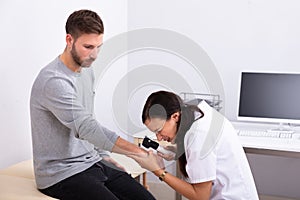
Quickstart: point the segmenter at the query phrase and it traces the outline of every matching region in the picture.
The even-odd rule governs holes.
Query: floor
[[[169,187],[168,185],[163,182],[148,182],[148,185],[152,194],[154,195],[157,200],[174,200],[176,199],[174,190]],[[261,195],[260,198],[260,200],[298,200],[296,199],[292,199],[280,197],[276,197],[272,196]],[[182,200],[187,200],[186,198],[182,197]]]

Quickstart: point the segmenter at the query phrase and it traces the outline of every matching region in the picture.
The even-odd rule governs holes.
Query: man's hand
[[[132,158],[137,162],[138,162],[141,167],[150,171],[155,171],[160,169],[164,169],[165,168],[163,158],[159,156],[155,154],[154,154],[152,150],[150,150],[147,155],[143,154],[132,154],[127,156]]]

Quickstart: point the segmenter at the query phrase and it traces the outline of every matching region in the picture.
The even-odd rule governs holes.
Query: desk
[[[240,136],[239,138],[243,146],[246,153],[259,154],[267,155],[280,156],[295,158],[300,158],[300,140],[292,139],[265,138],[253,137]]]
[[[295,132],[292,139],[275,138],[261,137],[254,137],[240,136],[239,138],[243,147],[247,153],[252,153],[268,155],[274,155],[290,157],[295,158],[300,158],[300,130],[295,128]],[[242,129],[249,130],[265,130],[269,129],[276,128],[276,125],[266,124],[250,123],[232,122],[233,126],[237,129],[242,130]]]
[[[300,182],[300,175],[299,171],[300,167],[300,141],[299,134],[300,132],[299,127],[295,127],[294,130],[293,139],[258,137],[252,137],[240,136],[239,138],[244,149],[247,154],[248,159],[256,184],[259,193],[262,194],[274,196],[282,196],[299,200],[300,196],[299,186]],[[236,129],[243,130],[265,130],[277,128],[277,125],[257,123],[231,122]]]

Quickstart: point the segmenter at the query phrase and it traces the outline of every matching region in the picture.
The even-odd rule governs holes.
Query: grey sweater
[[[30,108],[32,136],[33,152],[34,168],[36,181],[38,189],[44,189],[62,180],[86,169],[101,160],[101,152],[106,151],[111,151],[118,137],[115,133],[101,126],[95,119],[93,114],[94,100],[94,76],[92,68],[83,68],[80,73],[73,72],[62,63],[58,56],[57,58],[41,70],[34,83],[31,91]]]

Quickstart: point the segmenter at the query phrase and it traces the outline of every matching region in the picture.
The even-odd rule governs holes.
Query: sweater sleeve
[[[76,85],[74,85],[72,81],[66,78],[60,77],[53,77],[47,81],[44,87],[43,94],[44,98],[44,105],[60,122],[71,130],[71,132],[75,134],[75,137],[85,140],[91,143],[96,147],[104,150],[111,151],[118,137],[118,136],[115,132],[111,131],[104,127],[94,118],[92,113],[85,108],[82,103],[82,95]]]

